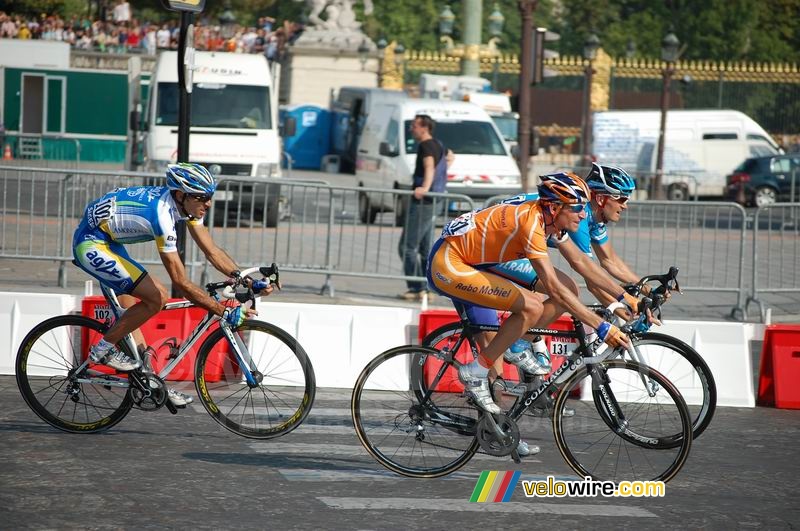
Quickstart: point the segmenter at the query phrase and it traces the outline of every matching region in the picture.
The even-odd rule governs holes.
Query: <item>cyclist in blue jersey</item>
[[[147,348],[139,327],[161,310],[168,300],[168,292],[162,283],[128,255],[124,245],[155,240],[161,259],[173,284],[188,300],[223,318],[235,328],[256,312],[240,307],[228,308],[206,294],[204,290],[189,280],[177,251],[176,221],[187,221],[188,232],[212,265],[223,274],[237,277],[239,268],[231,257],[216,245],[202,221],[210,206],[217,185],[213,175],[200,164],[181,163],[169,165],[166,172],[167,186],[143,186],[115,189],[89,204],[73,238],[73,252],[76,265],[119,295],[119,300],[126,311],[89,352],[92,362],[105,364],[119,371],[132,371],[141,365],[114,346],[129,333],[133,333],[140,352]],[[169,388],[168,397],[175,406],[184,407],[192,401],[192,397]],[[263,290],[261,294],[270,294],[272,286]]]

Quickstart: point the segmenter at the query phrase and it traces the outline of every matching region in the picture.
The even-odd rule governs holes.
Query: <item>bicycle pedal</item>
[[[518,464],[522,462],[522,459],[517,450],[513,450],[510,455],[513,461]]]

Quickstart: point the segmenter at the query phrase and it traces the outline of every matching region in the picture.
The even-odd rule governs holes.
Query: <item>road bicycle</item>
[[[668,378],[679,391],[686,402],[692,419],[694,440],[700,436],[710,424],[716,408],[717,391],[713,375],[704,359],[694,348],[679,339],[660,333],[650,332],[646,315],[643,311],[634,323],[627,326],[633,349],[616,349],[616,358],[631,360],[652,367]],[[638,282],[627,287],[629,292],[635,296],[641,295],[643,287],[651,283],[658,283],[651,291],[649,307],[660,319],[667,292],[680,291],[677,279],[678,269],[673,266],[665,274],[647,275]],[[427,334],[421,344],[437,349],[452,349],[461,336],[463,329],[462,323],[454,322],[442,326]],[[514,365],[506,364],[503,376],[495,382],[495,387],[504,394],[523,394],[522,373]],[[563,355],[574,348],[575,343],[564,336],[552,336],[551,353],[554,359],[563,359]],[[478,352],[468,342],[463,344],[459,353],[465,355]],[[531,408],[529,415],[542,416],[551,411],[551,407],[545,409]],[[619,318],[615,317],[615,324],[621,328],[625,323]],[[590,307],[599,312],[602,307],[595,305]]]
[[[517,422],[530,407],[541,407],[552,399],[552,426],[559,451],[569,466],[581,477],[589,476],[598,480],[671,480],[688,458],[692,440],[692,424],[688,409],[679,392],[669,380],[654,369],[634,361],[619,359],[615,349],[588,343],[582,323],[573,317],[573,331],[533,328],[528,333],[577,339],[578,347],[567,356],[566,361],[545,380],[536,377],[524,378],[524,392],[509,405],[500,403],[503,413],[499,415],[486,414],[464,396],[456,373],[461,364],[455,356],[464,341],[478,355],[474,335],[483,331],[497,331],[498,326],[474,325],[469,322],[463,305],[456,304],[463,331],[452,349],[407,345],[385,351],[368,364],[358,378],[351,399],[351,413],[358,437],[365,449],[386,468],[405,476],[431,478],[452,473],[466,464],[478,450],[496,457],[510,456],[516,461],[520,460],[516,450],[520,437]]]
[[[174,414],[178,411],[168,398],[166,380],[168,376],[206,332],[211,331],[197,349],[194,370],[194,384],[200,401],[210,416],[229,431],[245,437],[267,439],[285,435],[300,425],[311,410],[315,395],[315,377],[312,365],[301,345],[285,331],[265,321],[248,319],[235,329],[213,313],[205,314],[188,337],[179,345],[173,345],[169,362],[156,374],[139,352],[130,333],[115,346],[125,354],[144,363],[140,369],[124,373],[93,362],[88,358],[89,349],[124,312],[113,290],[100,286],[110,309],[109,318],[102,321],[79,315],[64,315],[45,320],[28,333],[18,350],[16,362],[16,380],[21,393],[28,406],[45,422],[66,432],[85,433],[106,430],[120,422],[134,407],[146,411],[155,411],[165,407]],[[244,270],[234,279],[206,284],[205,289],[217,302],[225,299],[254,307],[257,297],[252,287],[254,282],[279,284],[279,272],[276,264]],[[167,303],[165,311],[194,307],[190,301]],[[264,280],[254,280],[251,275],[263,274]]]

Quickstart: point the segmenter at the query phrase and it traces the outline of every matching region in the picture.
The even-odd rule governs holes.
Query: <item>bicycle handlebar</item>
[[[274,262],[269,266],[261,266],[246,269],[238,273],[238,275],[225,281],[210,283],[206,284],[206,289],[210,295],[222,289],[220,296],[226,299],[235,299],[241,303],[252,301],[254,304],[257,293],[272,284],[277,286],[280,290],[279,271],[278,267]],[[251,283],[247,284],[245,280],[255,273],[260,273],[264,278],[260,280],[250,279]],[[244,290],[237,290],[237,288],[247,288]]]

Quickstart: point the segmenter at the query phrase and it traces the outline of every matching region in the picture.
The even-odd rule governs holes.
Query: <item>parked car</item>
[[[779,200],[791,200],[792,184],[794,180],[794,187],[795,199],[800,195],[800,153],[784,155],[776,155],[748,158],[741,164],[726,178],[727,184],[726,195],[730,200],[741,202],[745,205],[758,207],[770,205]]]

